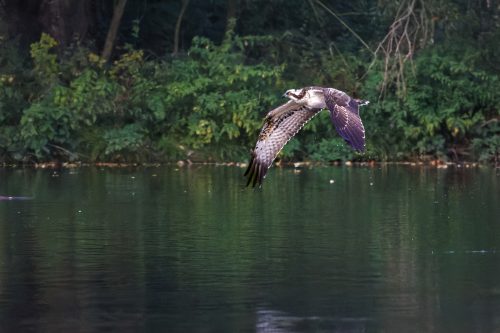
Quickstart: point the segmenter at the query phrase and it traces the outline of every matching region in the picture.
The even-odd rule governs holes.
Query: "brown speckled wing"
[[[330,118],[337,131],[345,141],[355,149],[361,152],[365,150],[365,130],[359,115],[359,102],[353,99],[349,99],[344,105],[337,104],[333,99],[329,97],[328,92],[325,92],[325,101],[327,106],[330,111]]]
[[[295,104],[288,103],[270,112],[266,118],[255,147],[252,153],[248,168],[243,176],[248,176],[247,186],[251,184],[254,186],[257,184],[261,185],[267,171],[278,154],[284,146],[302,127],[320,111],[320,109],[311,109]],[[286,108],[282,107],[289,106]]]

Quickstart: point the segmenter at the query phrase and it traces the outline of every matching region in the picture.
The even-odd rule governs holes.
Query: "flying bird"
[[[333,88],[313,87],[298,89],[292,89],[285,92],[284,96],[290,99],[288,102],[270,111],[266,116],[255,147],[252,152],[249,164],[244,176],[248,176],[247,186],[251,184],[254,188],[257,184],[261,185],[264,178],[273,161],[284,146],[303,126],[323,109],[328,108],[331,120],[336,130],[345,141],[356,151],[363,152],[365,148],[365,130],[359,115],[359,106],[368,105],[368,101],[352,98],[344,92]]]

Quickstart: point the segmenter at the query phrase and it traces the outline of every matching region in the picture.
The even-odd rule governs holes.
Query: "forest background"
[[[365,154],[354,153],[333,130],[327,111],[312,120],[296,138],[289,142],[279,157],[283,160],[336,161],[342,160],[409,161],[425,160],[498,162],[500,157],[500,0],[362,0],[340,1],[318,0],[122,0],[110,1],[88,0],[0,0],[0,164],[19,164],[49,161],[118,162],[163,162],[175,160],[244,162],[254,144],[266,112],[285,101],[281,95],[288,89],[313,85],[335,87],[355,97],[371,100],[371,104],[360,111],[367,133],[367,149]]]

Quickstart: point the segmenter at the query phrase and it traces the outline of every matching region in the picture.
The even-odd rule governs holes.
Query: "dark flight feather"
[[[353,99],[346,95],[346,100],[339,99],[335,100],[326,88],[325,91],[325,101],[327,106],[330,111],[330,117],[334,126],[343,139],[356,150],[363,152],[365,148],[365,130],[359,115],[359,104],[363,105],[368,102]]]
[[[247,187],[251,184],[254,188],[257,184],[261,185],[264,178],[277,155],[288,141],[314,116],[321,110],[319,109],[311,109],[297,104],[293,102],[290,102],[270,112],[266,118],[254,150],[253,150],[249,164],[244,176],[248,176]]]

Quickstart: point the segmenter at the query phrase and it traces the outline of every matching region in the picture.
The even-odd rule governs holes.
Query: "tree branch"
[[[174,35],[174,44],[173,55],[177,55],[177,54],[179,50],[179,40],[181,24],[184,15],[190,0],[183,0],[181,10],[177,19]]]
[[[335,13],[322,2],[320,0],[316,0],[316,3],[322,7],[329,13],[337,19],[346,29],[352,33],[354,37],[358,39],[366,48],[371,53],[375,55],[375,54],[368,45],[353,29],[349,27],[345,21],[344,21]]]
[[[379,55],[383,58],[384,68],[383,82],[381,88],[381,94],[383,94],[391,83],[395,82],[397,92],[403,96],[406,92],[406,83],[405,70],[407,62],[412,62],[413,56],[416,50],[423,47],[429,42],[432,37],[434,27],[430,11],[425,5],[425,1],[421,0],[402,0],[396,12],[395,18],[389,29],[389,31],[378,45],[375,51],[375,57],[369,68],[371,68]]]
[[[118,30],[124,11],[127,0],[118,0],[118,4],[115,6],[111,23],[106,39],[102,54],[102,57],[106,62],[110,59],[118,31]]]

